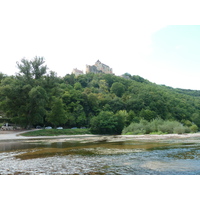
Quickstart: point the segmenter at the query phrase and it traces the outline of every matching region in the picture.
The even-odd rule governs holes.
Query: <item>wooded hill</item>
[[[108,127],[110,127],[110,132],[121,133],[124,127],[129,125],[133,122],[136,123],[143,119],[149,121],[158,118],[165,120],[173,120],[178,121],[185,125],[190,126],[195,123],[200,128],[200,91],[176,89],[162,85],[158,85],[147,80],[139,76],[131,75],[127,73],[120,77],[109,74],[87,74],[76,77],[72,74],[68,74],[63,77],[58,77],[55,72],[51,71],[47,73],[47,67],[43,58],[36,57],[32,60],[23,59],[17,64],[19,71],[15,76],[8,76],[0,73],[0,110],[16,124],[29,128],[38,125],[45,126],[49,125],[53,126],[75,127],[93,127],[93,130],[97,130],[98,126],[105,127],[101,129],[101,133],[109,133]]]

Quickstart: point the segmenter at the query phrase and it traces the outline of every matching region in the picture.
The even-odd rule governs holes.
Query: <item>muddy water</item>
[[[97,174],[116,175],[120,174],[125,175],[148,175],[153,174],[157,175],[162,174],[175,174],[191,175],[200,174],[200,139],[197,137],[195,138],[151,140],[131,140],[123,141],[101,140],[93,141],[85,139],[79,140],[67,140],[63,139],[53,140],[36,140],[10,141],[0,142],[0,174],[29,174],[33,175],[38,174],[50,174],[54,175],[61,174]]]

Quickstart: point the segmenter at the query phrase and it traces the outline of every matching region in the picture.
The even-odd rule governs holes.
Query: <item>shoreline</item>
[[[200,132],[195,133],[181,134],[175,134],[155,135],[88,135],[69,135],[49,136],[23,136],[20,134],[32,131],[38,131],[36,130],[20,130],[18,131],[0,131],[0,141],[17,140],[23,140],[42,139],[56,139],[75,140],[90,140],[95,142],[102,141],[116,141],[137,140],[153,140],[158,139],[156,140],[174,139],[189,138],[196,137],[200,137]]]

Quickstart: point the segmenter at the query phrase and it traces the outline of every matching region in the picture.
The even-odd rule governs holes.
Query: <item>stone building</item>
[[[97,60],[94,65],[86,65],[86,73],[93,73],[97,74],[98,73],[113,74],[112,70],[113,69],[109,67],[109,66],[102,63],[98,60]]]
[[[84,74],[83,71],[79,70],[76,68],[74,70],[73,68],[72,74],[75,74],[75,76],[83,75]]]

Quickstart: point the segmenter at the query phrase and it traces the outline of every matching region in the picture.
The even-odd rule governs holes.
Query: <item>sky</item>
[[[73,68],[77,68],[85,72],[86,64],[92,65],[98,60],[111,67],[116,75],[121,75],[127,72],[133,75],[138,75],[154,83],[167,85],[175,88],[194,89],[200,90],[200,85],[198,79],[200,68],[200,25],[198,25],[199,13],[197,5],[191,0],[189,6],[185,0],[184,2],[176,0],[161,1],[153,0],[149,1],[145,0],[136,1],[132,0],[35,0],[0,0],[0,72],[9,75],[13,75],[18,72],[16,62],[24,58],[31,59],[37,56],[44,57],[48,68],[53,71],[57,72],[58,76],[64,76],[71,73]]]

